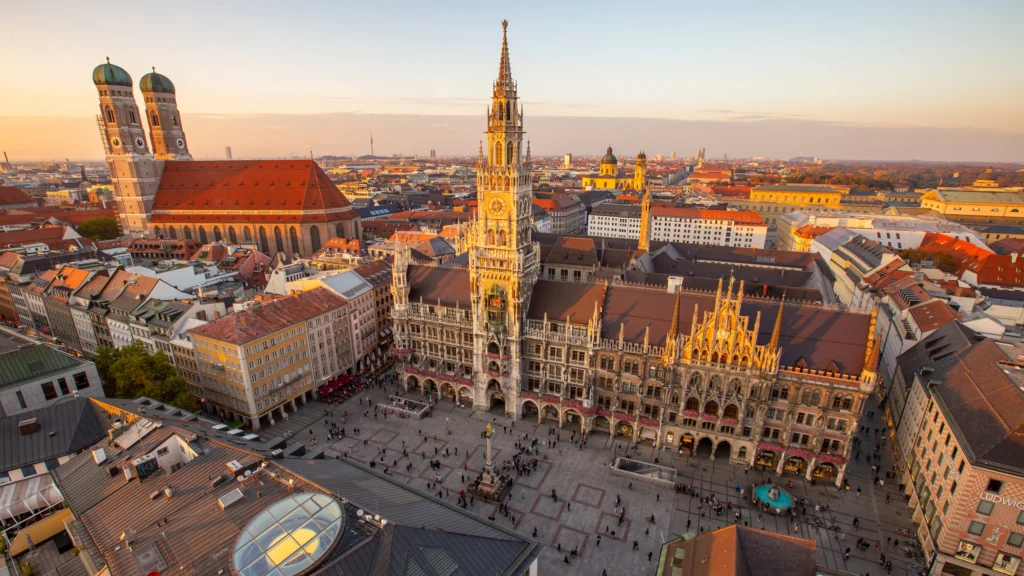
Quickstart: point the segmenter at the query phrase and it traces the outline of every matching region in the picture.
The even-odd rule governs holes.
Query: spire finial
[[[495,85],[495,95],[506,95],[511,92],[515,92],[515,84],[512,78],[508,53],[507,32],[507,20],[503,20],[502,24],[503,28],[503,35],[502,48],[499,66],[499,72],[497,81]]]
[[[154,73],[155,73],[155,66],[152,66],[151,68]]]
[[[504,20],[502,21],[503,33],[507,33],[508,20]]]
[[[108,55],[106,58],[106,61],[109,65],[110,61],[110,57]]]

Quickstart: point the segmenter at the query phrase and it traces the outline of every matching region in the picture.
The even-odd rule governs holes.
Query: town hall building
[[[635,282],[605,266],[572,282],[542,275],[542,248],[531,233],[532,164],[515,82],[511,74],[506,33],[487,118],[486,144],[481,144],[477,165],[478,211],[470,227],[466,264],[429,265],[411,262],[409,247],[397,248],[393,273],[394,352],[399,360],[397,371],[404,386],[518,419],[530,418],[589,434],[603,434],[704,456],[771,467],[779,471],[841,484],[859,419],[875,385],[879,346],[874,337],[874,315],[853,314],[819,302],[780,298],[767,288],[752,295],[742,280],[719,278],[716,290],[669,278],[667,285]],[[681,245],[650,243],[646,229],[633,249],[623,252],[633,270],[648,268]],[[608,264],[612,250],[601,250],[604,265]]]

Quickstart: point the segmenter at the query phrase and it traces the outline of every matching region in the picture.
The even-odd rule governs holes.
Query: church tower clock
[[[498,77],[493,87],[492,102],[487,111],[486,150],[481,142],[477,166],[478,205],[476,218],[472,225],[469,260],[474,329],[474,373],[475,405],[492,407],[503,403],[507,414],[518,416],[521,375],[520,343],[524,335],[527,309],[533,287],[539,275],[540,247],[532,242],[532,170],[529,147],[523,148],[523,112],[518,103],[517,87],[511,75],[507,39],[507,21],[503,21],[502,49]]]

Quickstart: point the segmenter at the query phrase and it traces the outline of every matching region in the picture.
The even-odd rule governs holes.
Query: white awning
[[[61,502],[63,497],[58,488],[49,474],[42,475],[4,485],[0,494],[0,519],[12,519],[17,515],[48,507]]]

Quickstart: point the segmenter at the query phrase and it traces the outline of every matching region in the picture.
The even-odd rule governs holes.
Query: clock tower
[[[532,242],[532,169],[529,146],[523,149],[523,112],[518,103],[517,87],[511,75],[507,39],[507,20],[502,24],[504,33],[498,77],[493,87],[492,102],[487,111],[486,150],[481,142],[477,166],[478,203],[476,217],[472,225],[469,263],[474,329],[474,377],[475,405],[491,407],[503,405],[506,414],[519,416],[519,390],[521,379],[520,343],[524,335],[526,316],[534,283],[539,277],[540,247]]]
[[[94,68],[93,81],[98,91],[101,113],[97,119],[113,186],[122,234],[134,237],[142,237],[148,233],[149,220],[163,164],[155,159],[149,150],[140,112],[134,99],[132,78],[124,69],[110,63],[108,58],[106,63]]]

